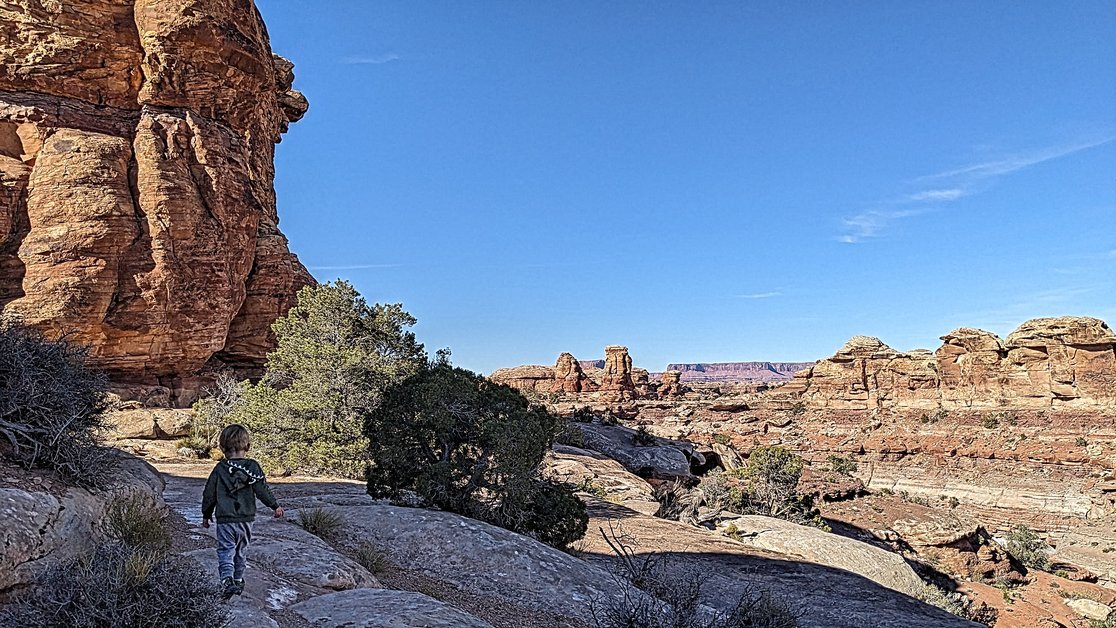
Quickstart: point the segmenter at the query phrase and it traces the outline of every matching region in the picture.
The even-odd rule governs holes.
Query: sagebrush
[[[34,590],[0,610],[0,625],[33,628],[212,628],[228,625],[227,607],[213,577],[191,559],[117,542],[101,545],[92,555],[53,568],[40,577]]]
[[[13,322],[0,321],[0,454],[28,469],[39,468],[52,469],[69,482],[85,486],[95,486],[105,478],[113,458],[110,450],[100,445],[105,427],[103,413],[106,407],[105,376],[85,366],[86,349],[64,339],[48,340],[40,332]]]

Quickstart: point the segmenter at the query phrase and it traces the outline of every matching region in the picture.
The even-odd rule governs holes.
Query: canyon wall
[[[0,0],[0,314],[91,346],[91,361],[118,381],[182,388],[203,369],[227,365],[244,370],[258,368],[272,343],[269,324],[292,304],[297,289],[314,281],[290,250],[278,226],[273,185],[273,153],[282,133],[305,113],[308,102],[292,87],[294,65],[271,52],[265,25],[251,0],[84,0],[74,1]]]
[[[893,409],[1099,408],[1116,409],[1116,336],[1103,320],[1085,317],[1036,318],[1023,323],[1005,339],[980,329],[960,328],[941,337],[943,343],[936,351],[918,350],[902,353],[871,337],[855,336],[832,356],[797,374],[794,380],[778,390],[782,394],[795,395],[809,407],[854,410]]]

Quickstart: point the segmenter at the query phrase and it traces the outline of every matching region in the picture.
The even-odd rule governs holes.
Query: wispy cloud
[[[968,190],[961,188],[949,188],[947,189],[931,189],[907,195],[903,200],[909,202],[944,201],[951,201],[956,200],[968,194]]]
[[[1116,140],[1116,136],[1109,136],[1071,144],[1064,144],[1006,156],[998,159],[989,160],[925,176],[918,179],[923,181],[959,177],[986,178],[1008,174],[1041,163],[1063,157],[1098,146],[1104,145]]]
[[[340,59],[341,64],[358,65],[382,65],[403,59],[398,53],[390,52],[385,54],[370,56],[347,56]]]
[[[1084,141],[1063,144],[1017,153],[919,177],[909,182],[917,183],[928,188],[886,201],[877,202],[877,208],[841,219],[842,231],[835,239],[841,243],[856,244],[869,239],[881,237],[889,226],[901,219],[924,213],[929,205],[950,203],[971,195],[996,178],[1045,162],[1116,141],[1116,135],[1109,134]]]
[[[391,264],[363,264],[349,265],[327,266],[311,266],[307,268],[310,270],[335,271],[375,269],[398,268],[403,264],[393,263]]]
[[[768,292],[745,294],[738,295],[737,294],[738,298],[749,299],[763,299],[775,297],[780,296],[783,294],[781,291],[772,291]]]
[[[901,209],[897,210],[870,210],[842,220],[844,232],[836,238],[841,243],[855,244],[869,239],[879,237],[887,227],[898,220],[926,213],[927,209]]]

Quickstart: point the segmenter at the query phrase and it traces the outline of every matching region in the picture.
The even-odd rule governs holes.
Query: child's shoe
[[[235,588],[235,595],[239,595],[243,594],[245,584],[243,579],[234,579],[233,581]]]
[[[223,595],[226,600],[230,599],[234,595],[238,594],[237,586],[232,577],[226,577],[222,579],[223,591]]]

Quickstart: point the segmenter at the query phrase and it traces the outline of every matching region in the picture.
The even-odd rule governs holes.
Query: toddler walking
[[[250,434],[244,426],[234,424],[224,428],[219,438],[219,445],[226,459],[219,461],[209,476],[203,494],[202,503],[203,527],[208,528],[212,517],[216,514],[216,531],[219,572],[226,598],[241,594],[244,588],[245,555],[251,540],[251,523],[255,520],[257,498],[274,511],[274,517],[281,518],[284,513],[268,486],[264,472],[256,461],[245,457],[250,448]]]

